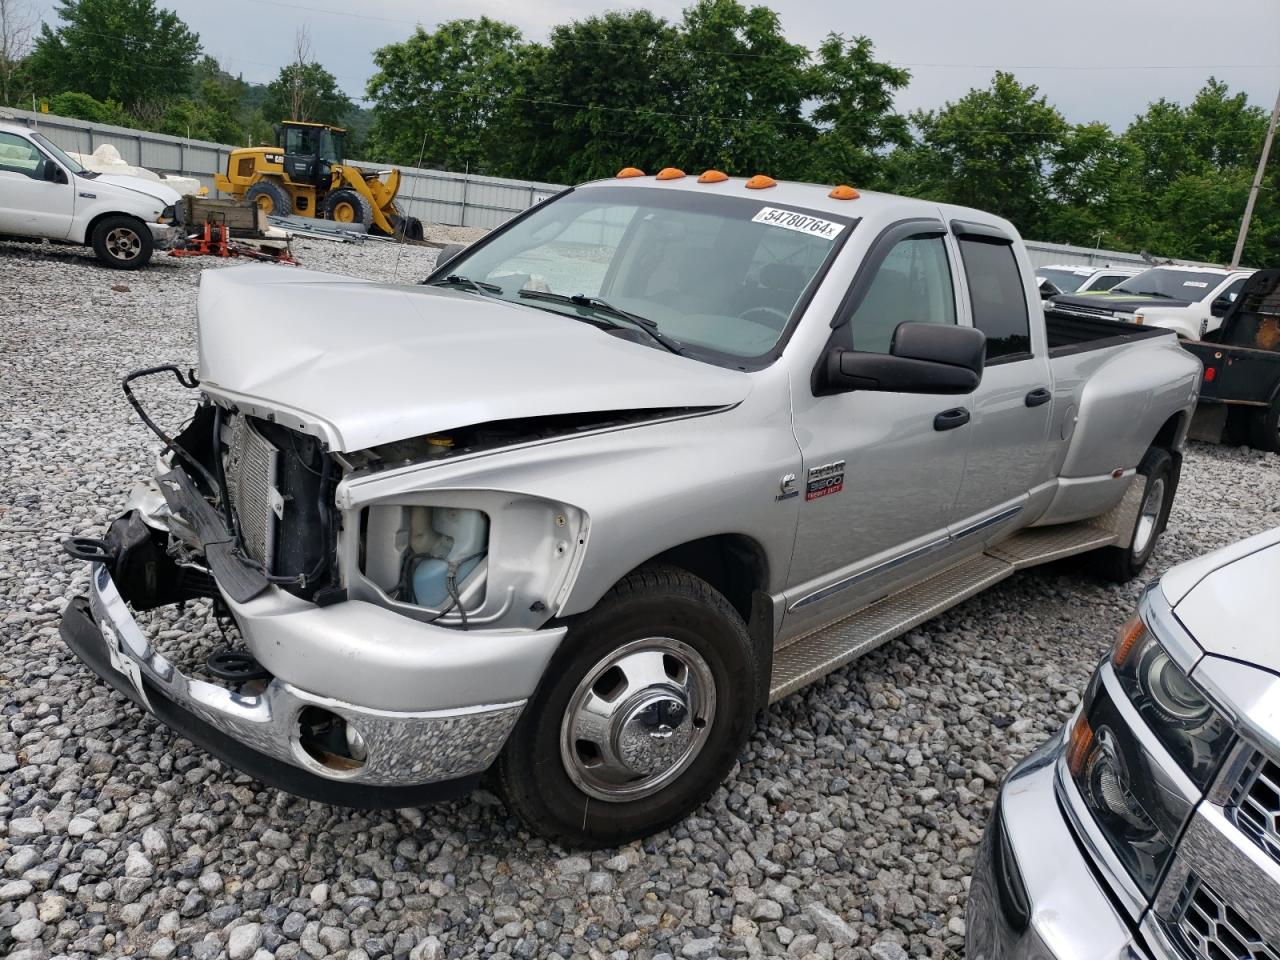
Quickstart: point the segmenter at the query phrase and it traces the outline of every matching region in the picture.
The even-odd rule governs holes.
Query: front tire
[[[154,248],[154,240],[148,227],[136,218],[124,215],[105,217],[95,225],[90,241],[97,259],[107,267],[123,270],[134,270],[145,266],[151,259]]]
[[[281,217],[288,216],[293,213],[292,201],[288,192],[282,185],[270,180],[262,179],[251,185],[244,194],[244,198],[253,202],[267,215]]]
[[[360,223],[366,230],[371,227],[373,220],[372,206],[367,198],[352,189],[344,188],[330,193],[326,198],[324,204],[324,218],[340,223],[349,224]]]
[[[1150,447],[1137,468],[1137,475],[1144,480],[1143,498],[1131,533],[1130,544],[1126,547],[1112,546],[1098,549],[1096,568],[1101,576],[1114,583],[1126,583],[1140,574],[1152,555],[1159,537],[1166,527],[1177,486],[1173,460],[1168,451],[1158,447]]]
[[[498,784],[509,806],[534,832],[575,847],[612,846],[642,837],[678,822],[710,797],[731,769],[749,735],[754,716],[757,665],[754,648],[741,617],[721,594],[684,570],[652,566],[627,575],[594,609],[576,618],[507,742],[496,768]]]

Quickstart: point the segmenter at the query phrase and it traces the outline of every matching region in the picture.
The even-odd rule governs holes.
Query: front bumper
[[[1001,789],[980,849],[968,900],[966,927],[966,956],[971,960],[1103,960],[1110,957],[1131,960],[1160,960],[1172,954],[1135,931],[1130,919],[1119,911],[1083,853],[1060,805],[1055,787],[1055,769],[1064,750],[1064,739],[1056,737],[1016,767]]]
[[[158,249],[170,249],[182,235],[182,230],[177,223],[163,224],[151,222],[147,224],[151,233],[154,245]]]
[[[523,700],[432,710],[396,710],[362,705],[315,693],[275,675],[260,692],[249,694],[185,675],[151,645],[138,626],[103,563],[93,563],[88,597],[72,602],[64,615],[61,632],[65,642],[104,680],[178,732],[221,759],[272,786],[316,800],[355,807],[398,807],[418,804],[465,792],[497,756],[525,704]],[[367,746],[367,759],[358,769],[337,771],[319,763],[298,743],[299,714],[309,706],[335,713],[361,733]],[[331,673],[363,674],[363,665],[355,655],[342,664],[329,664]],[[421,656],[410,664],[411,671],[424,668]],[[346,605],[310,609],[322,614]],[[294,618],[283,613],[277,620],[286,624]],[[484,647],[477,636],[469,645]]]

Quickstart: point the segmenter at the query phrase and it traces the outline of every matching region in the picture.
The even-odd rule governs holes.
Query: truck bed
[[[1045,319],[1048,342],[1051,357],[1063,356],[1105,348],[1156,336],[1173,336],[1172,332],[1161,328],[1151,327],[1104,318],[1091,318],[1045,309]]]

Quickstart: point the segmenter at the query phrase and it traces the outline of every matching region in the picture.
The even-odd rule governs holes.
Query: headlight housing
[[[1111,663],[1123,688],[1156,737],[1200,789],[1206,789],[1225,753],[1233,732],[1229,722],[1218,714],[1147,628],[1141,618],[1136,616],[1121,629],[1111,655]]]
[[[156,222],[164,224],[173,223],[176,219],[176,206],[171,204],[163,208]]]
[[[1071,730],[1065,763],[1082,799],[1120,861],[1145,894],[1153,895],[1173,852],[1174,843],[1191,809],[1191,802],[1172,796],[1160,781],[1157,759],[1149,754],[1132,728],[1133,720],[1111,696],[1099,670],[1093,678],[1083,706]],[[1120,687],[1149,730],[1201,791],[1211,780],[1231,738],[1231,728],[1200,693],[1137,616],[1122,628],[1109,658]]]

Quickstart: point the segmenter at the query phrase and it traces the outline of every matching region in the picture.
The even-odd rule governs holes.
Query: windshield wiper
[[[501,287],[494,284],[479,281],[463,276],[455,274],[451,274],[445,277],[429,282],[429,285],[444,285],[468,287],[483,296],[494,295],[500,295],[504,292]]]
[[[1123,291],[1136,296],[1149,296],[1170,299],[1174,298],[1170,295],[1165,293],[1154,291]]]
[[[669,351],[678,355],[683,354],[683,347],[675,340],[661,331],[656,322],[651,319],[626,311],[611,304],[602,298],[578,294],[572,296],[537,290],[520,290],[519,297],[530,299],[539,299],[585,307],[615,318],[623,320],[639,328],[657,343]]]

